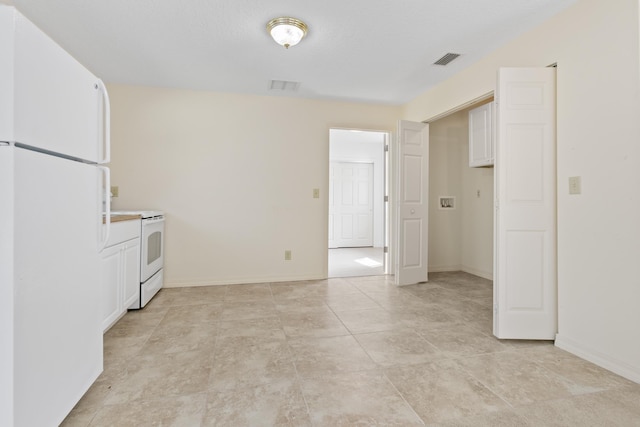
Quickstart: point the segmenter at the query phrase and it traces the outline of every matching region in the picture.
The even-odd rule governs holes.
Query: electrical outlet
[[[285,250],[284,257],[284,259],[288,261],[292,259],[292,251],[290,250]]]
[[[318,188],[314,188],[313,191],[313,198],[317,199],[318,198],[320,197],[320,190]]]
[[[111,186],[110,188],[111,196],[114,197],[118,197],[119,193],[119,187],[117,186]]]

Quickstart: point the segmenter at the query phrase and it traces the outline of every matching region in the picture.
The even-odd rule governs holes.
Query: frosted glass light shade
[[[282,17],[271,20],[267,25],[267,30],[276,42],[288,49],[291,46],[298,44],[307,33],[307,25],[303,22],[295,18],[287,17]]]

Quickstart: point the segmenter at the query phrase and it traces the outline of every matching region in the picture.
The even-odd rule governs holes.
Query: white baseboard
[[[640,366],[633,366],[602,353],[594,350],[560,334],[557,334],[555,341],[556,346],[586,360],[615,373],[636,383],[640,383]]]
[[[461,271],[461,265],[454,265],[452,266],[429,266],[428,268],[428,272],[431,273],[442,272],[446,272]]]
[[[471,267],[465,266],[464,266],[460,269],[464,272],[489,280],[493,280],[493,273],[494,272],[490,271],[489,272],[476,269]]]
[[[488,272],[461,265],[454,265],[452,266],[429,266],[428,271],[429,273],[446,272],[462,271],[471,274],[490,280],[493,280],[493,276],[492,272]]]
[[[301,276],[299,277],[276,277],[254,278],[241,278],[221,280],[217,279],[196,279],[178,280],[174,279],[170,280],[165,279],[164,286],[166,288],[195,287],[240,284],[272,283],[277,282],[303,281],[310,280],[321,280],[326,279],[326,277],[318,276]]]
[[[171,288],[209,286],[239,284],[249,284],[264,283],[283,282],[313,280],[323,280],[327,277],[319,276],[295,276],[293,277],[276,277],[254,278],[239,278],[222,280],[218,279],[187,279],[183,280],[175,279],[169,280],[165,279],[164,283],[164,287]],[[484,272],[470,268],[465,267],[458,265],[453,266],[443,266],[429,267],[428,273],[463,271],[489,280],[493,279],[491,273]]]

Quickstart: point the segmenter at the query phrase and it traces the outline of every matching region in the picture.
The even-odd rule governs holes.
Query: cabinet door
[[[125,310],[139,299],[140,291],[140,242],[139,238],[137,238],[127,242],[122,253],[123,261],[123,281],[122,285],[123,289],[123,310]]]
[[[17,13],[14,52],[14,138],[17,142],[78,158],[100,163],[103,155],[99,147],[102,140],[102,115],[103,109],[102,86],[99,80],[45,34],[23,16]]]
[[[473,167],[488,166],[493,165],[493,141],[492,118],[493,102],[475,108],[469,111],[469,166]]]
[[[121,288],[120,284],[122,280],[121,259],[122,245],[116,245],[111,247],[105,248],[101,254],[100,279],[101,286],[102,326],[104,332],[117,320],[121,313],[122,308],[121,299]]]

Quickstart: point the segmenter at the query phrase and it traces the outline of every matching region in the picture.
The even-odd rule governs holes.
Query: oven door
[[[141,254],[141,283],[145,282],[158,271],[163,267],[164,249],[164,217],[159,218],[142,219]]]

